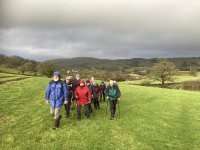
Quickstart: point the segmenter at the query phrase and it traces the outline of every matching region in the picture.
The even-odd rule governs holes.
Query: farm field
[[[64,117],[62,118],[60,128],[55,131],[51,129],[53,121],[49,113],[49,107],[44,104],[44,92],[46,85],[50,79],[42,77],[31,77],[17,81],[9,81],[0,85],[1,98],[0,112],[1,116],[0,125],[0,145],[1,149],[84,149],[130,149],[149,150],[157,149],[196,150],[200,149],[200,93],[187,91],[165,89],[132,85],[119,83],[120,88],[122,93],[122,97],[120,101],[120,118],[118,111],[114,120],[109,120],[109,115],[106,115],[106,103],[101,103],[100,105],[101,109],[92,114],[90,120],[87,120],[85,116],[79,123],[76,118],[77,115],[76,110],[73,118],[67,119]],[[10,79],[12,75],[6,74],[6,76]],[[2,78],[5,74],[1,73],[0,75]],[[62,108],[62,113],[64,116],[64,108]],[[18,76],[15,78],[23,77],[25,76]],[[6,77],[0,79],[4,80]]]

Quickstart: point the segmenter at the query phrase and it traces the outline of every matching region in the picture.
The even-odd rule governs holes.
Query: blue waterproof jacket
[[[53,80],[47,85],[46,90],[46,97],[45,95],[46,100],[50,100],[50,106],[54,108],[61,108],[65,99],[66,100],[68,101],[68,92],[66,84],[62,84],[64,83],[60,80],[58,81],[53,81]]]

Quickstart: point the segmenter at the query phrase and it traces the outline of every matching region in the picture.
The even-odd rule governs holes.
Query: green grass
[[[176,81],[178,82],[189,81],[200,80],[200,73],[197,73],[197,76],[193,76],[189,74],[181,75],[177,75],[175,78]]]
[[[189,74],[191,73],[184,71],[186,72],[179,72],[179,74],[174,76],[173,78],[173,82],[178,82],[191,81],[200,80],[200,72],[197,73],[197,76],[193,76]],[[161,83],[157,81],[154,81],[148,78],[145,78],[143,79],[131,81],[126,81],[121,83],[128,84],[142,84],[146,82],[146,81],[150,81],[150,83],[155,84]],[[171,82],[167,82],[165,83],[169,83]]]
[[[19,74],[19,70],[16,68],[10,68],[4,67],[0,67],[0,74],[5,74],[14,75],[18,76],[16,75],[21,75],[23,74]],[[31,76],[35,76],[35,72],[29,71],[25,71],[23,75]]]
[[[49,114],[49,107],[44,104],[44,90],[49,80],[48,78],[35,77],[15,82],[9,82],[0,86],[1,95],[0,96],[1,101],[0,110],[1,119],[0,120],[0,149],[66,149],[87,149],[104,149],[108,150],[125,149],[150,150],[157,149],[161,150],[165,149],[188,150],[196,150],[200,149],[200,92],[182,91],[138,86],[123,84],[119,85],[122,92],[122,98],[120,102],[120,107],[121,117],[119,118],[117,113],[116,119],[112,121],[109,120],[109,116],[105,114],[106,108],[106,104],[101,104],[101,109],[96,112],[96,116],[92,115],[90,120],[87,120],[84,116],[81,122],[76,121],[76,112],[73,119],[68,119],[62,118],[60,128],[55,131],[52,130],[53,120]],[[64,113],[63,108],[61,113]]]
[[[21,76],[19,77],[24,76],[26,75],[15,74],[5,73],[0,72],[0,78],[4,77],[2,78],[9,77],[18,77]]]
[[[10,82],[12,80],[13,81],[17,81],[21,79],[29,77],[30,76],[20,75],[14,74],[4,73],[0,73],[0,85],[2,82],[5,83]]]
[[[17,69],[13,69],[9,68],[0,67],[0,72],[4,72],[17,74],[18,73]]]

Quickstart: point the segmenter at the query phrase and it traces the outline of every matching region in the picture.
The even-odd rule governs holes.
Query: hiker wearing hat
[[[67,76],[66,79],[67,80],[64,80],[65,85],[67,86],[68,92],[68,103],[66,104],[64,104],[66,113],[66,118],[68,118],[70,114],[70,108],[72,103],[73,95],[73,85],[71,79],[73,78],[71,76]]]
[[[109,101],[110,105],[111,119],[112,121],[114,118],[114,117],[116,110],[116,105],[117,103],[120,99],[121,93],[118,86],[114,84],[114,81],[112,80],[110,80],[109,85],[107,87],[106,92],[106,96]]]
[[[104,103],[105,101],[105,95],[106,89],[106,85],[103,80],[100,85],[100,102],[102,102],[102,97],[103,99]]]
[[[93,87],[90,82],[90,80],[86,80],[86,85],[90,90],[92,97],[93,95],[94,91]],[[91,102],[92,104],[92,99],[90,103],[88,103],[89,110],[91,114],[93,110],[92,107]]]
[[[75,93],[76,100],[77,104],[78,120],[81,120],[81,108],[84,107],[85,109],[87,118],[90,118],[90,112],[88,107],[88,103],[90,103],[91,99],[91,93],[88,87],[86,85],[85,87],[85,82],[84,80],[80,80],[80,83],[78,87],[76,88]]]
[[[54,122],[53,129],[57,129],[59,125],[60,120],[62,116],[61,115],[60,110],[64,102],[64,104],[67,104],[68,102],[68,94],[66,85],[60,80],[61,76],[59,72],[54,72],[52,76],[52,81],[50,81],[46,88],[46,94],[45,98],[46,100],[46,104],[48,104],[50,100],[50,112],[52,116],[54,116],[55,121]]]

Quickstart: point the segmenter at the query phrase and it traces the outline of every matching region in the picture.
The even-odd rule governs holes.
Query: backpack
[[[61,80],[59,80],[58,83],[61,84],[61,89],[63,89],[63,81]],[[50,87],[54,82],[52,79],[49,83]]]

